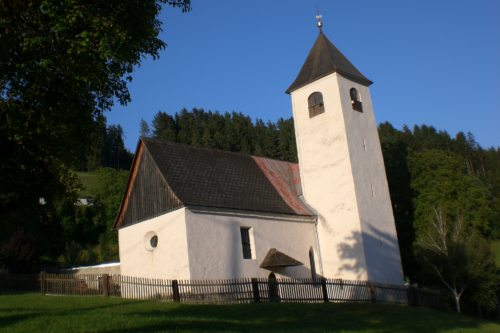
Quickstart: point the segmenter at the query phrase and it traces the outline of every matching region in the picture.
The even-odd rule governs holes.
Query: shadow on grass
[[[39,315],[35,312],[28,312],[24,313],[21,313],[5,315],[1,313],[0,314],[0,330],[9,326],[14,325],[27,320],[34,319],[34,318]]]

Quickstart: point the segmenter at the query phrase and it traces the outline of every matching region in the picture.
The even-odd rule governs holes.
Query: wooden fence
[[[0,291],[24,287],[26,291],[40,290],[43,294],[64,295],[91,295],[114,296],[135,299],[150,299],[188,303],[225,304],[270,302],[305,303],[336,302],[365,302],[399,304],[407,304],[416,306],[441,307],[441,295],[436,291],[405,286],[335,279],[268,279],[264,278],[217,280],[172,280],[154,279],[105,274],[97,275],[50,274],[43,272],[37,276],[23,276],[13,275],[8,278],[0,274]]]

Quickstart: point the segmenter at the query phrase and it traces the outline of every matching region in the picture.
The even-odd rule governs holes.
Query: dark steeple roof
[[[347,78],[360,84],[368,86],[373,83],[358,70],[354,66],[328,39],[321,30],[319,35],[295,81],[291,85],[286,92],[289,93],[310,83],[320,78],[335,72]]]

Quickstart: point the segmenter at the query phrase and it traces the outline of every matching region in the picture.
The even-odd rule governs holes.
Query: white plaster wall
[[[375,119],[369,88],[351,81],[339,75],[338,80],[348,144],[361,224],[362,236],[365,252],[369,280],[374,281],[399,284],[403,282],[403,276],[398,243],[389,190],[385,170],[382,152]],[[363,108],[363,112],[353,111],[349,92],[351,88],[357,89],[360,95]]]
[[[185,217],[186,211],[184,207],[155,218],[126,227],[119,229],[119,249],[121,268],[121,274],[129,276],[138,277],[169,279],[190,279]],[[145,241],[145,235],[151,231],[156,233],[158,237],[158,246],[153,250],[148,250]]]
[[[259,267],[270,248],[274,248],[302,262],[303,266],[292,267],[278,271],[281,276],[310,278],[309,250],[312,246],[316,252],[317,246],[315,224],[311,222],[294,222],[281,219],[262,218],[208,211],[204,212],[186,209],[186,218],[190,272],[191,279],[218,279],[262,277],[269,277],[270,271]],[[253,232],[252,259],[243,259],[240,227],[251,227]],[[320,274],[317,256],[316,259],[316,270]]]
[[[344,126],[344,117],[341,106],[337,77],[335,73],[318,80],[302,88],[292,92],[292,105],[300,166],[301,180],[305,199],[318,213],[318,226],[320,245],[320,249],[324,272],[326,277],[348,279],[367,279],[365,264],[363,245],[358,238],[361,232],[353,178],[346,134]],[[308,97],[315,91],[322,92],[325,112],[309,119],[308,102]]]

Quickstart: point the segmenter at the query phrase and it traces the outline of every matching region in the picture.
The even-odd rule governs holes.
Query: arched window
[[[315,264],[314,251],[312,247],[311,247],[309,251],[309,257],[310,263],[311,275],[313,282],[316,282],[317,277]]]
[[[358,112],[363,112],[361,99],[357,89],[353,88],[350,89],[350,94],[351,102],[353,110],[360,111]]]
[[[309,117],[311,118],[320,114],[324,112],[324,106],[322,94],[319,92],[313,92],[308,98]]]

